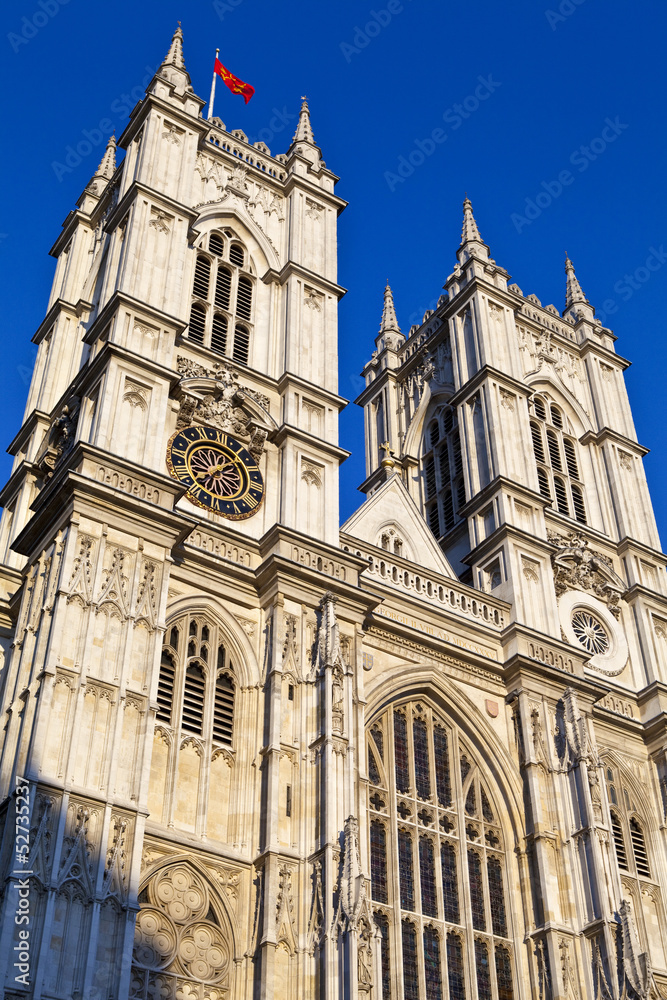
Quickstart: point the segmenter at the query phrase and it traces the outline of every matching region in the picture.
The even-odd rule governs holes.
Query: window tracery
[[[189,864],[179,863],[159,870],[142,890],[139,899],[141,907],[136,920],[130,995],[131,1000],[164,996],[178,996],[221,1000],[229,994],[232,960],[231,935],[223,912],[205,881]]]
[[[368,749],[383,749],[388,786],[370,796],[371,898],[380,907],[383,959],[389,969],[392,947],[400,941],[403,963],[402,982],[393,981],[384,1000],[405,1000],[413,996],[460,998],[482,996],[495,1000],[513,1000],[512,961],[506,891],[506,863],[502,833],[493,800],[474,757],[458,730],[449,724],[425,699],[397,705],[373,721],[368,733]],[[478,978],[476,984],[467,980],[473,955]]]
[[[534,455],[537,465],[539,491],[560,513],[586,524],[587,520],[583,488],[580,478],[575,439],[567,435],[562,411],[554,404],[549,404],[540,396],[534,396],[531,403],[532,412],[530,426]]]
[[[199,615],[186,615],[168,629],[162,652],[158,682],[156,718],[177,729],[220,744],[232,746],[235,690],[234,669],[218,626]],[[207,711],[208,703],[212,703],[212,712]],[[204,722],[211,714],[210,725]]]
[[[188,335],[189,339],[221,355],[227,356],[242,364],[249,364],[253,309],[254,283],[248,254],[231,229],[210,233],[201,243],[196,257]]]

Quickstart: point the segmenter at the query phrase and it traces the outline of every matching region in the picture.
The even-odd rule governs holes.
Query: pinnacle
[[[107,143],[106,149],[95,175],[97,177],[102,177],[108,180],[113,176],[116,168],[116,145],[115,134],[112,134]]]
[[[379,334],[394,332],[400,333],[401,331],[397,321],[392,291],[387,281],[384,293],[384,303]]]
[[[471,201],[466,195],[463,205],[463,221],[461,243],[457,255],[459,263],[463,264],[473,255],[480,259],[489,260],[489,248],[483,241],[473,214]]]
[[[566,302],[565,309],[567,310],[577,303],[582,303],[589,304],[588,300],[584,294],[576,275],[573,263],[569,258],[566,251],[565,260],[566,284]]]
[[[293,142],[307,142],[315,146],[314,136],[310,120],[310,115],[307,97],[302,97],[302,103],[297,128],[293,138]]]
[[[183,53],[183,33],[179,22],[178,26],[174,33],[167,55],[163,61],[162,66],[173,66],[178,69],[186,71]]]
[[[466,197],[463,204],[464,214],[462,232],[462,245],[474,241],[479,242],[483,242],[476,222],[474,218],[471,201]]]

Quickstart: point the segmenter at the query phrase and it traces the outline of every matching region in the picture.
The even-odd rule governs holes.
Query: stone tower
[[[23,424],[10,447],[16,463],[2,494],[0,742],[0,983],[8,1000],[420,1000],[439,996],[454,1000],[654,1000],[667,994],[666,726],[667,610],[664,568],[613,334],[599,324],[568,259],[565,312],[522,294],[490,256],[466,199],[459,257],[436,309],[404,336],[387,285],[375,353],[365,370],[367,498],[341,528],[338,523],[338,423],[336,226],[343,203],[315,140],[305,99],[290,148],[277,155],[216,118],[205,120],[186,69],[180,27],[165,58],[117,145],[114,138],[52,249],[56,270]]]

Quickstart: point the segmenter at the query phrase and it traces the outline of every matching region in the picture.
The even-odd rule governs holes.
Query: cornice
[[[468,395],[472,393],[487,379],[493,379],[506,386],[512,388],[515,392],[528,398],[535,392],[531,387],[509,375],[489,365],[484,365],[459,389],[451,397],[448,403],[452,406],[456,406],[466,401]]]
[[[610,440],[631,450],[643,457],[648,454],[650,450],[617,431],[611,429],[607,425],[596,431],[586,431],[579,440],[582,444],[586,445],[591,443],[598,444],[602,444],[608,440]]]
[[[177,335],[184,332],[188,323],[149,304],[141,301],[121,290],[115,290],[110,298],[97,315],[91,324],[83,339],[84,344],[93,344],[99,333],[105,329],[117,307],[123,305],[138,313],[146,315],[158,324],[168,327]]]
[[[347,290],[341,286],[289,259],[279,271],[269,268],[259,279],[267,285],[274,281],[283,286],[291,276],[296,276],[325,290],[340,299],[346,294]]]

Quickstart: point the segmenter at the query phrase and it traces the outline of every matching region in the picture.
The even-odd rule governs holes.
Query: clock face
[[[239,442],[216,428],[195,426],[189,426],[175,433],[170,439],[167,449],[167,465],[172,476],[186,486],[188,499],[198,506],[215,511],[230,519],[239,520],[252,516],[260,507],[264,497],[264,483],[256,461]]]

